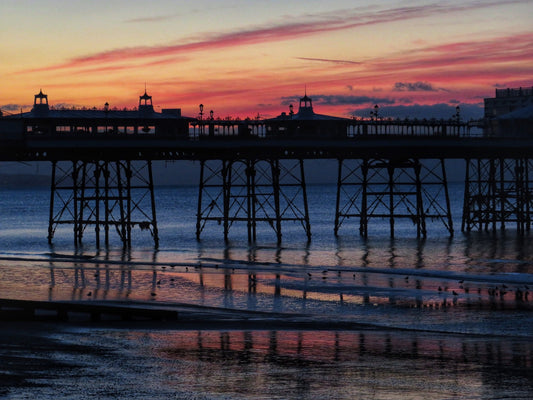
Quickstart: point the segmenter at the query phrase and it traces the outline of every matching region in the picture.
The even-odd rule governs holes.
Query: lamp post
[[[104,106],[104,113],[106,118],[108,117],[109,109],[109,104],[107,101]],[[108,124],[106,120],[105,132],[107,135],[108,131]]]
[[[460,133],[460,118],[461,120],[460,113],[460,108],[458,104],[456,107],[456,112],[455,116],[457,127],[457,134],[459,137]]]
[[[200,113],[199,111],[200,127],[200,134],[203,135],[204,133],[203,118],[203,114],[204,106],[205,105],[201,104],[199,106]]]

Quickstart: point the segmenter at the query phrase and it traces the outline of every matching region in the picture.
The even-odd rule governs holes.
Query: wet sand
[[[8,396],[13,392],[25,391],[35,388],[50,386],[52,381],[68,371],[69,373],[83,368],[74,361],[59,360],[55,358],[53,354],[62,353],[69,354],[73,360],[86,354],[98,354],[99,350],[89,346],[63,343],[59,340],[50,338],[54,334],[60,333],[61,329],[58,325],[39,322],[8,322],[2,321],[0,332],[0,396]]]
[[[533,346],[527,339],[458,335],[341,327],[318,325],[308,329],[277,321],[219,321],[215,323],[199,319],[185,323],[154,321],[67,322],[18,321],[2,322],[0,330],[0,397],[8,399],[33,398],[78,399],[124,398],[133,399],[231,399],[235,398],[272,399],[336,399],[369,398],[382,399],[499,398],[530,399],[533,394]]]

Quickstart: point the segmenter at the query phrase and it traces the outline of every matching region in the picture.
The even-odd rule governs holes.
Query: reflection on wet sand
[[[483,234],[447,241],[338,241],[335,252],[295,248],[227,247],[223,250],[198,246],[198,253],[186,256],[156,252],[88,255],[82,254],[66,257],[45,256],[12,260],[5,258],[0,262],[0,292],[4,298],[46,300],[106,301],[127,300],[178,307],[186,305],[195,310],[232,310],[233,330],[215,330],[205,318],[185,331],[182,326],[161,324],[142,329],[139,325],[76,327],[58,333],[57,358],[62,358],[61,343],[84,343],[88,349],[107,349],[112,355],[96,352],[90,363],[90,375],[100,388],[113,386],[114,396],[135,389],[141,398],[169,398],[169,393],[180,393],[179,398],[278,398],[290,399],[359,398],[393,399],[462,398],[533,398],[533,346],[531,342],[533,297],[533,245],[509,236],[494,242]],[[294,331],[282,321],[299,319],[314,324],[316,330]],[[48,386],[81,384],[63,377],[46,381]],[[351,330],[332,330],[346,320]],[[252,325],[259,314],[262,319],[261,325]],[[46,344],[47,352],[57,351]]]
[[[520,249],[521,257],[529,251],[520,248],[512,239],[505,253],[501,249],[495,254],[484,255],[485,247],[479,246],[475,240],[469,240],[463,255],[458,254],[452,242],[442,243],[416,242],[416,251],[391,239],[388,247],[376,246],[367,241],[363,248],[351,249],[340,242],[337,253],[337,265],[289,264],[295,251],[276,248],[277,263],[263,262],[262,248],[250,247],[243,255],[240,249],[225,248],[223,258],[217,258],[201,249],[195,262],[174,262],[155,252],[149,257],[145,254],[145,261],[134,260],[131,254],[123,253],[119,260],[105,253],[90,259],[73,256],[72,260],[61,258],[54,258],[44,262],[35,261],[21,262],[32,268],[22,268],[17,265],[0,267],[0,285],[5,297],[57,300],[115,300],[122,299],[164,302],[192,303],[196,305],[278,312],[309,312],[347,314],[357,305],[366,305],[437,309],[444,309],[460,306],[469,309],[529,309],[533,304],[533,296],[529,291],[533,284],[533,263],[508,260]],[[496,255],[507,258],[501,259],[485,259]],[[48,270],[48,279],[42,272]],[[289,259],[284,261],[286,251]]]
[[[503,341],[480,337],[474,338],[391,332],[297,331],[165,331],[152,333],[140,332],[125,334],[129,341],[146,343],[147,355],[159,359],[169,385],[189,388],[196,393],[231,396],[236,393],[265,398],[367,398],[370,394],[378,398],[483,398],[487,392],[496,397],[501,392],[510,393],[506,382],[511,376],[518,386],[511,391],[518,398],[529,398],[533,393],[533,383],[530,378],[533,356],[533,344],[527,341]],[[284,390],[282,395],[270,392],[276,387]]]

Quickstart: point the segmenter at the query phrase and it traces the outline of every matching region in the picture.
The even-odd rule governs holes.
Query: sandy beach
[[[0,397],[8,399],[35,398],[75,399],[127,398],[132,399],[230,399],[237,398],[268,399],[330,399],[369,398],[383,399],[462,398],[501,398],[528,399],[533,393],[533,376],[532,372],[533,346],[527,338],[478,335],[474,336],[428,332],[404,331],[330,324],[319,322],[302,324],[270,318],[261,319],[216,317],[212,321],[191,311],[185,321],[107,321],[101,322],[3,321],[0,330]]]

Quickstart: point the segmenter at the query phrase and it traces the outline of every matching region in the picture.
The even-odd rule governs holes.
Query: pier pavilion
[[[52,173],[48,237],[50,242],[59,224],[73,225],[75,243],[81,244],[82,238],[87,227],[94,226],[97,244],[103,232],[105,244],[109,243],[110,229],[115,229],[124,244],[131,245],[131,230],[136,226],[151,233],[157,247],[158,241],[157,222],[153,188],[152,159],[140,159],[127,156],[118,148],[113,151],[100,151],[90,145],[100,139],[113,137],[123,141],[124,146],[142,137],[154,137],[170,139],[187,138],[189,133],[189,124],[195,119],[182,116],[180,109],[165,109],[155,113],[151,97],[145,92],[139,98],[137,109],[123,109],[111,108],[107,102],[103,108],[51,108],[48,103],[48,96],[41,91],[34,98],[33,108],[28,112],[7,116],[3,119],[18,123],[21,139],[30,139],[37,143],[55,143],[56,148],[53,156],[40,155],[52,162]],[[68,147],[62,148],[61,143],[65,144],[66,139],[72,147],[81,150],[72,155]]]

